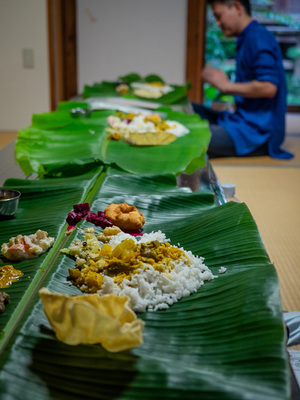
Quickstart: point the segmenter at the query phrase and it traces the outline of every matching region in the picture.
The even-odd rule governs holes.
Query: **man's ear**
[[[245,12],[244,6],[243,6],[239,0],[234,0],[232,4],[233,8],[234,6],[237,11],[239,15],[244,14]]]

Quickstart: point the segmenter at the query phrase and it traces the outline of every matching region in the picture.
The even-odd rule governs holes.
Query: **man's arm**
[[[263,98],[261,97],[271,98],[275,96],[277,91],[277,87],[273,83],[266,81],[258,81],[254,80],[246,83],[239,83],[231,82],[228,78],[226,74],[220,69],[205,67],[202,72],[202,77],[204,81],[210,84],[219,90],[223,93],[233,95],[239,95],[243,97],[254,98]]]

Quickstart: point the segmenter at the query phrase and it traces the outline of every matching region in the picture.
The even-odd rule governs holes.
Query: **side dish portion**
[[[3,256],[10,260],[20,260],[34,258],[39,256],[45,252],[51,247],[54,242],[55,238],[51,237],[48,237],[48,233],[46,231],[38,230],[35,234],[25,235],[24,236],[20,234],[15,237],[10,238],[9,242],[2,244],[1,248],[1,252]]]

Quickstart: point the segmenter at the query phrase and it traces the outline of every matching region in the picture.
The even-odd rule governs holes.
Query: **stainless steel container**
[[[14,215],[18,208],[19,200],[21,194],[19,191],[11,189],[5,188],[0,188],[0,217],[3,216],[10,216]]]

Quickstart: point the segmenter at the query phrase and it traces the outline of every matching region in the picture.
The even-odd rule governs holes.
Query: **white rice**
[[[137,237],[135,237],[129,234],[122,232],[112,237],[108,244],[110,244],[112,248],[114,248],[119,244],[126,239],[130,239],[134,240],[135,243],[145,243],[156,240],[160,242],[161,243],[169,242],[171,240],[166,238],[165,234],[163,233],[159,230],[159,231],[148,233],[143,234],[143,236]]]
[[[180,123],[176,121],[167,120],[166,123],[171,127],[165,130],[179,137],[186,135],[189,131],[185,126]]]
[[[153,122],[149,121],[145,121],[145,116],[143,115],[138,115],[133,118],[130,124],[126,124],[128,123],[124,121],[122,121],[120,125],[124,130],[124,132],[138,132],[142,133],[149,132],[155,132],[155,126]]]
[[[212,280],[215,277],[205,264],[203,258],[194,256],[191,252],[180,248],[188,256],[188,261],[183,258],[172,262],[174,267],[170,272],[166,273],[157,271],[149,264],[144,264],[143,268],[139,269],[139,273],[132,275],[130,279],[125,279],[119,284],[114,284],[113,279],[107,276],[104,277],[104,283],[98,293],[101,295],[111,293],[119,295],[127,295],[131,300],[131,305],[134,310],[139,312],[163,310],[178,301],[180,298],[188,296],[192,293],[197,291],[204,282]],[[127,238],[131,238],[136,242],[146,243],[150,241],[157,240],[162,243],[170,241],[161,231],[144,234],[141,238],[136,238],[122,232],[112,238],[109,243],[113,248]]]

